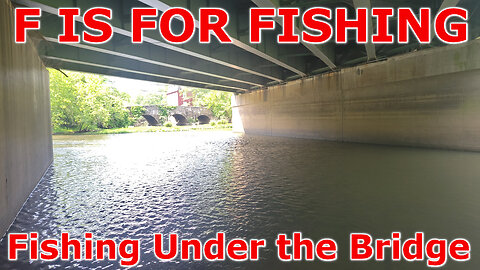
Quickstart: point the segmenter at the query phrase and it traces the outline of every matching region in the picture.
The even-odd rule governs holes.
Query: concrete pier
[[[4,234],[27,198],[53,160],[50,114],[49,85],[48,73],[31,41],[22,45],[14,43],[14,21],[11,3],[7,0],[0,0],[0,135],[0,235]]]
[[[429,147],[480,151],[480,40],[474,40],[464,44],[423,50],[390,58],[384,61],[368,64],[302,79],[248,93],[236,95],[233,100],[233,119],[235,131],[256,134],[367,143]]]

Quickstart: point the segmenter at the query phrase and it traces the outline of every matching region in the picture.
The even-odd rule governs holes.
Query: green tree
[[[130,124],[129,111],[123,106],[129,99],[128,95],[110,87],[104,76],[74,72],[66,72],[67,76],[56,70],[50,69],[50,84],[51,100],[52,124],[54,128],[67,128],[74,129],[78,131],[91,131],[100,128],[113,128],[124,127]]]
[[[227,92],[210,90],[202,89],[193,89],[192,91],[194,95],[194,103],[193,101],[194,106],[201,106],[209,108],[212,112],[215,117],[219,119],[226,119],[231,120],[232,115],[232,111],[231,104],[232,93]]]
[[[162,91],[157,91],[159,92],[150,93],[146,95],[140,95],[136,98],[134,103],[137,105],[166,105],[166,92]]]

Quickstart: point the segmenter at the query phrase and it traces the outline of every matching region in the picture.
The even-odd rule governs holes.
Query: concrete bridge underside
[[[283,23],[279,18],[275,31],[262,31],[262,44],[250,44],[248,14],[251,7],[299,7],[304,11],[314,6],[321,6],[330,8],[345,7],[352,18],[356,7],[409,7],[416,11],[423,7],[430,7],[434,15],[441,7],[456,6],[469,9],[470,39],[474,39],[480,35],[480,3],[476,0],[432,0],[426,1],[408,0],[399,2],[394,0],[328,0],[308,1],[286,0],[138,0],[125,1],[109,0],[77,1],[53,0],[12,0],[13,4],[20,7],[38,7],[42,9],[41,30],[31,35],[46,66],[56,68],[82,71],[203,88],[241,93],[283,83],[304,77],[334,71],[370,62],[382,61],[391,57],[409,52],[443,45],[436,37],[429,46],[419,44],[412,34],[409,44],[356,44],[354,31],[349,32],[347,44],[337,44],[332,40],[320,46],[306,43],[296,44],[277,44],[277,35],[281,33]],[[169,7],[183,7],[189,9],[198,20],[198,7],[221,7],[228,12],[230,16],[227,31],[233,40],[233,44],[220,44],[214,37],[211,44],[199,44],[198,30],[188,43],[177,45],[168,43],[161,36],[158,30],[144,30],[145,38],[143,44],[131,44],[131,9],[137,7],[146,7],[159,9],[159,15]],[[98,6],[107,7],[113,10],[113,38],[105,44],[95,45],[85,43],[73,44],[57,44],[57,36],[63,33],[63,20],[58,15],[58,7],[79,7],[82,14],[89,9]],[[82,16],[78,16],[75,27],[77,33],[91,30],[84,27]],[[172,20],[172,28],[176,34],[181,32],[184,24],[179,20]],[[392,34],[397,26],[393,18],[389,23]],[[375,21],[369,17],[371,26],[375,27]]]
[[[147,0],[129,1],[107,0],[102,1],[28,0],[0,0],[0,235],[4,233],[27,197],[52,161],[52,148],[47,67],[96,73],[194,87],[235,92],[233,118],[235,130],[248,133],[370,143],[433,147],[480,151],[480,31],[479,0],[462,0],[402,1],[401,5],[417,10],[421,7],[430,7],[433,14],[442,7],[455,5],[469,10],[469,43],[445,46],[435,39],[429,46],[416,43],[413,36],[409,44],[361,45],[351,41],[341,46],[331,42],[322,45],[302,44],[278,45],[275,38],[281,31],[281,21],[275,31],[264,31],[261,44],[253,45],[248,43],[248,11],[250,7],[295,6],[304,10],[313,6],[346,7],[351,14],[356,6],[399,7],[398,0],[330,0],[308,1],[286,0]],[[220,7],[230,12],[230,22],[227,31],[234,40],[233,44],[199,44],[197,34],[187,44],[175,45],[164,42],[157,31],[145,31],[146,36],[144,44],[132,44],[130,33],[130,12],[132,7],[154,7],[162,12],[170,6],[188,7],[197,16],[198,7]],[[94,6],[110,7],[113,11],[114,36],[110,42],[101,45],[56,43],[57,37],[62,31],[62,22],[57,15],[58,7],[80,7],[83,12]],[[13,7],[42,7],[41,31],[31,33],[27,44],[14,44]],[[85,30],[78,16],[76,28],[78,33]],[[178,30],[183,24],[175,20],[173,28]],[[397,26],[392,20],[392,29]]]

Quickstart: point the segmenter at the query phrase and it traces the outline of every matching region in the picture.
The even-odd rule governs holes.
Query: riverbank
[[[182,126],[174,126],[170,127],[158,126],[151,126],[133,127],[110,129],[100,129],[95,131],[85,132],[80,132],[72,130],[64,129],[54,129],[53,132],[54,135],[88,135],[111,134],[138,133],[149,132],[172,132],[195,131],[200,131],[223,130],[232,130],[232,124],[226,124],[224,125],[217,125],[213,126],[209,125]]]

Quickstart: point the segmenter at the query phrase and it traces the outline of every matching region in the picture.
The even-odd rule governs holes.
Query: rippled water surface
[[[432,237],[452,239],[459,237],[468,238],[472,246],[472,260],[466,263],[448,261],[446,267],[450,269],[479,269],[480,227],[480,153],[475,153],[337,143],[308,140],[237,135],[229,132],[187,132],[183,133],[156,133],[91,136],[54,137],[55,162],[32,194],[10,229],[8,233],[38,231],[42,240],[48,237],[59,238],[61,232],[69,232],[72,237],[82,239],[85,232],[92,232],[95,238],[141,238],[141,262],[137,266],[146,269],[207,269],[216,268],[295,269],[426,269],[425,261],[414,263],[383,261],[348,263],[349,232],[368,232],[375,238],[389,238],[392,231],[400,231],[405,238],[412,237],[414,232],[423,231],[427,239]],[[261,259],[256,263],[210,262],[159,262],[153,254],[153,233],[178,233],[181,238],[198,238],[205,241],[220,231],[226,232],[227,240],[235,237],[267,239],[267,248],[261,250]],[[303,231],[303,236],[316,240],[326,237],[335,239],[339,247],[339,259],[334,262],[301,262],[283,263],[276,258],[274,240],[278,233],[290,233],[294,231]],[[0,269],[52,268],[93,269],[115,269],[119,267],[118,262],[99,261],[93,262],[56,261],[48,263],[30,262],[23,251],[19,262],[6,261],[6,240],[0,244]]]

